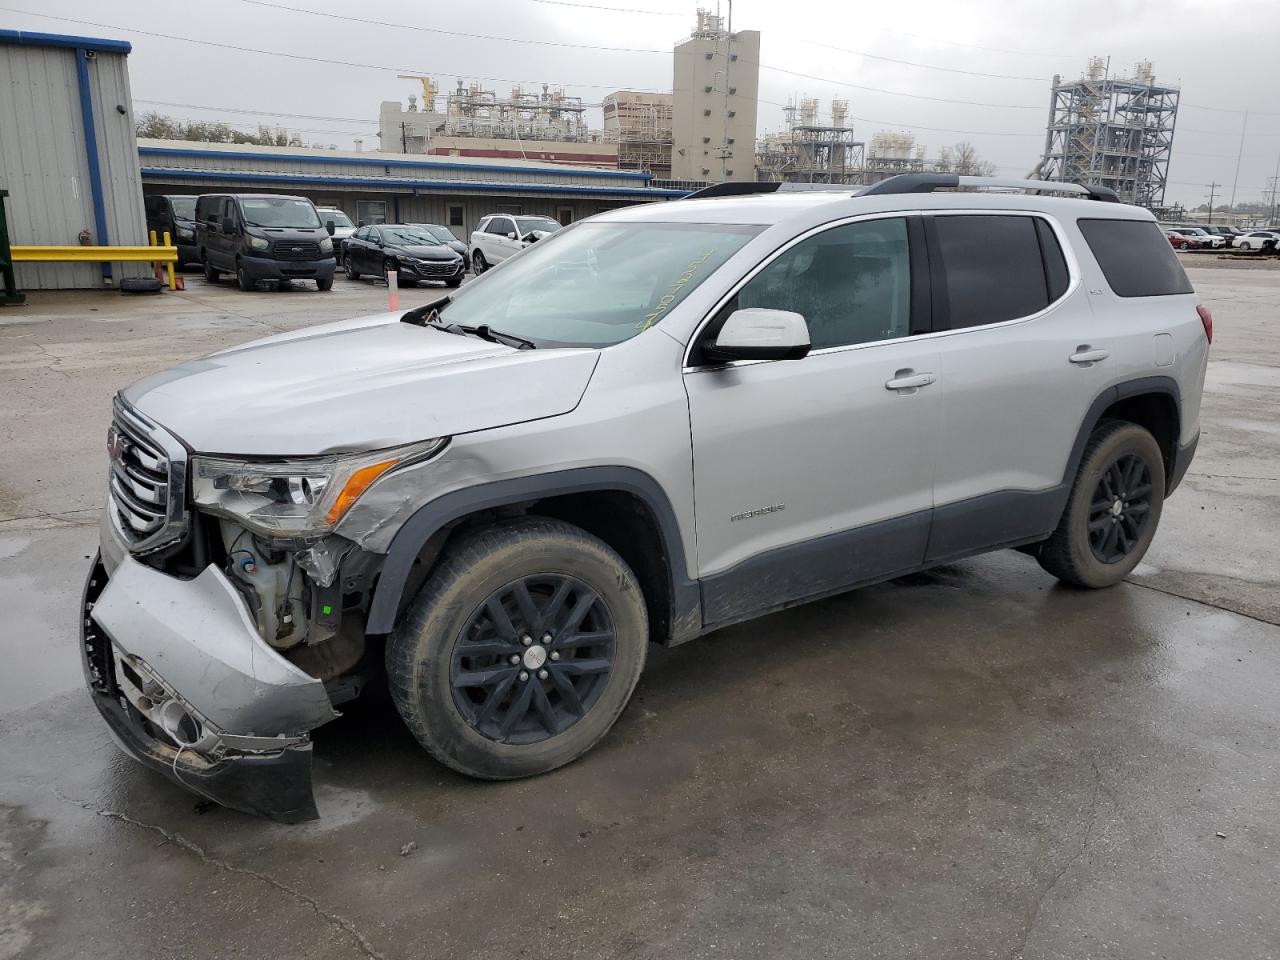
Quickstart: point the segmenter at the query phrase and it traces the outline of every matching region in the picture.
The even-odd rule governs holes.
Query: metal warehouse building
[[[147,241],[127,65],[129,42],[8,30],[0,30],[0,188],[10,192],[6,203],[11,243],[26,245],[145,245]],[[18,286],[27,289],[94,287],[117,282],[122,277],[146,276],[151,269],[144,263],[57,262],[16,264]]]
[[[653,186],[651,174],[505,159],[462,158],[317,149],[138,140],[145,194],[194,194],[225,191],[286,193],[308,197],[318,205],[339,207],[358,223],[428,222],[446,225],[461,239],[466,239],[482,217],[495,212],[546,215],[567,223],[605,210],[634,203],[679,198],[689,190]]]

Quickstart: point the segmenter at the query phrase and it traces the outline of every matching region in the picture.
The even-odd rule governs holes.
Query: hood
[[[577,407],[599,356],[590,349],[520,350],[475,338],[399,322],[399,314],[381,314],[293,331],[191,361],[141,381],[123,391],[124,398],[138,410],[178,436],[196,452],[254,456],[297,456],[383,448],[440,436],[450,436],[563,414]]]
[[[335,226],[332,236],[335,240],[340,239],[348,239],[355,233],[356,227],[347,227]]]
[[[384,251],[391,251],[401,255],[425,260],[448,261],[457,259],[457,253],[448,246],[443,244],[425,245],[411,245],[387,244]]]

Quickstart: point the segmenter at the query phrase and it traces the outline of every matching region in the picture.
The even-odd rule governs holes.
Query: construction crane
[[[397,78],[402,79],[416,80],[420,82],[422,87],[422,105],[421,109],[425,112],[431,113],[435,111],[435,101],[438,94],[438,85],[432,77],[426,75],[404,74],[399,74]]]

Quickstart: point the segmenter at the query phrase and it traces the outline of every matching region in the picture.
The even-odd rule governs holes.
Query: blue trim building
[[[0,73],[13,81],[0,86],[0,188],[10,191],[7,207],[10,237],[13,244],[72,245],[86,241],[96,245],[138,245],[147,243],[141,181],[132,114],[127,59],[132,46],[126,41],[0,29]],[[20,287],[27,289],[90,287],[116,284],[122,277],[146,275],[146,264],[24,263],[15,267]]]
[[[267,147],[143,140],[138,147],[145,193],[271,192],[304,195],[321,205],[341,207],[355,222],[428,222],[446,225],[464,240],[483,216],[496,212],[548,215],[567,223],[616,206],[681,198],[687,191],[654,186],[650,174],[538,162],[340,151],[315,148]]]

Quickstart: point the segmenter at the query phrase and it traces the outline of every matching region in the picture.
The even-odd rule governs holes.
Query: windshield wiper
[[[536,345],[531,341],[512,334],[494,330],[486,324],[471,326],[455,323],[443,325],[438,327],[448,332],[461,333],[478,337],[489,342],[498,343],[522,349],[536,349]]]

